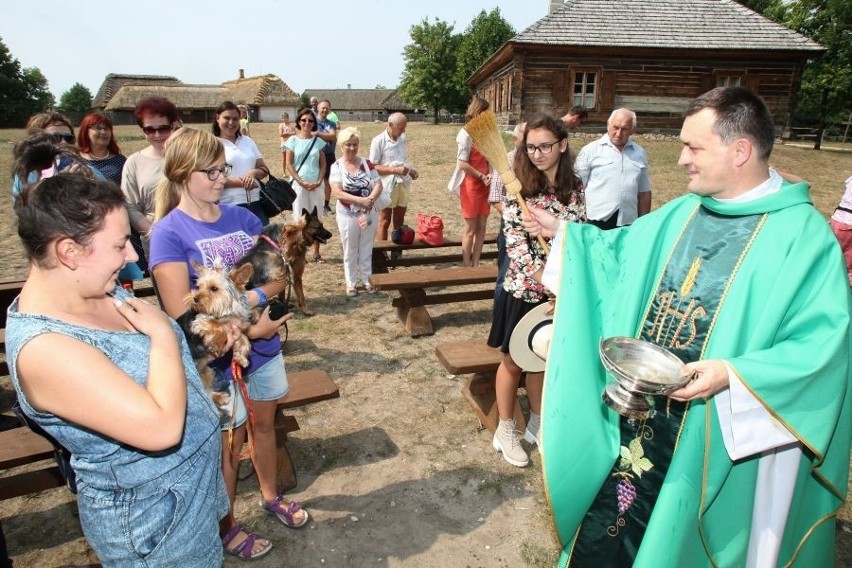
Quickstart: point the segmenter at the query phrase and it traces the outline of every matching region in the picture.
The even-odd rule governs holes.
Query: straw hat
[[[551,306],[550,302],[545,302],[527,313],[516,326],[510,339],[509,352],[513,360],[519,367],[528,372],[544,372],[547,355],[549,350],[553,326],[553,316],[545,314]]]

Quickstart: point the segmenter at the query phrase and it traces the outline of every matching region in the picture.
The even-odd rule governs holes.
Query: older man
[[[689,177],[688,193],[621,230],[608,232],[589,225],[559,223],[535,210],[524,226],[534,234],[559,232],[542,280],[558,297],[547,366],[542,419],[543,468],[559,536],[564,546],[562,561],[578,567],[629,566],[834,566],[835,514],[846,498],[850,443],[849,292],[842,254],[822,215],[812,206],[807,183],[789,183],[767,165],[774,140],[774,124],[764,101],[743,87],[717,88],[691,102],[680,135],[683,146],[679,161]],[[600,338],[633,337],[664,348],[683,361],[694,378],[670,394],[646,397],[651,407],[647,418],[620,416],[600,399],[608,380],[599,357]]]
[[[588,222],[604,229],[609,229],[631,224],[638,217],[649,213],[651,205],[651,191],[647,156],[644,150],[630,139],[636,127],[636,114],[628,108],[614,110],[607,123],[607,133],[597,140],[583,147],[575,161],[575,170],[585,185]]]
[[[326,100],[320,100],[317,106],[317,129],[315,133],[316,136],[326,142],[323,150],[326,160],[326,168],[324,174],[324,213],[333,214],[330,205],[330,191],[329,177],[331,166],[336,160],[335,155],[337,136],[339,129],[339,124],[329,118],[330,108],[330,101]]]
[[[588,111],[582,106],[574,106],[561,118],[567,129],[572,129],[580,127],[583,121],[587,119],[588,115]]]
[[[410,185],[412,180],[416,180],[419,174],[408,161],[407,156],[405,131],[407,124],[406,116],[399,112],[389,115],[386,130],[372,139],[370,149],[369,158],[382,178],[384,188],[392,188],[391,206],[381,211],[377,235],[377,240],[387,240],[389,228],[392,222],[394,231],[403,225],[405,215],[410,199]]]

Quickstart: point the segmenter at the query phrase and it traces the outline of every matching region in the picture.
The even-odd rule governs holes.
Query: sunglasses
[[[97,126],[93,126],[89,129],[98,132],[108,132],[112,130],[110,126],[104,125],[95,125]]]
[[[143,126],[141,129],[145,135],[162,134],[168,133],[172,131],[172,125],[162,125],[157,127],[149,126]]]
[[[315,123],[315,120],[311,119],[302,119],[298,121],[303,124],[311,124]]]
[[[67,134],[53,133],[52,136],[55,143],[60,143],[64,142],[70,144],[74,144],[76,138],[71,134]]]

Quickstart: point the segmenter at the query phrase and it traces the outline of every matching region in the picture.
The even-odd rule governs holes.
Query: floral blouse
[[[537,238],[531,236],[524,230],[521,222],[522,211],[516,199],[508,196],[504,202],[503,227],[506,243],[506,251],[509,261],[503,288],[514,297],[533,304],[546,298],[546,289],[541,283],[533,279],[532,275],[545,266],[546,256]],[[543,209],[551,213],[561,220],[586,222],[585,201],[582,182],[577,181],[569,203],[565,204],[559,201],[554,194],[545,193],[526,200],[527,205],[530,209],[535,208]],[[551,238],[545,239],[550,244]]]

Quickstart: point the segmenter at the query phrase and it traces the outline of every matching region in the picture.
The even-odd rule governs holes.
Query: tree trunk
[[[826,123],[826,111],[828,100],[828,89],[823,88],[820,113],[820,118],[814,144],[814,150],[821,150],[821,143]]]

